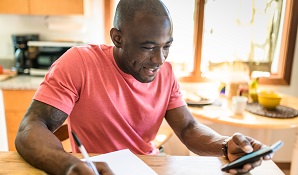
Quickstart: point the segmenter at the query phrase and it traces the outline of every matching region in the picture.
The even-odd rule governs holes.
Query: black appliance
[[[32,60],[36,59],[37,53],[37,48],[31,47],[33,48],[29,48],[27,44],[29,40],[30,41],[38,41],[39,39],[39,35],[37,34],[15,34],[11,36],[13,37],[12,38],[14,50],[15,66],[15,67],[19,75],[20,74],[29,74],[29,70],[31,66],[32,67]]]

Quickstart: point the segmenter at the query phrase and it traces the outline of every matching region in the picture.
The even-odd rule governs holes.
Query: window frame
[[[112,44],[112,42],[110,36],[110,31],[113,26],[113,22],[114,12],[116,7],[115,6],[115,0],[103,0],[104,14],[103,13],[104,19],[103,23],[104,25],[104,40],[106,44]]]

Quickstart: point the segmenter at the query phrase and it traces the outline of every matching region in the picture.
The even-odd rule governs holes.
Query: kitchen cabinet
[[[17,132],[20,124],[31,102],[35,92],[35,90],[2,90],[3,96],[5,115],[7,134],[8,143],[8,147],[9,151],[16,151],[15,144],[14,144]],[[62,144],[66,152],[71,152],[71,147],[69,139],[67,139],[62,141]],[[66,122],[63,124],[65,125],[68,123]]]
[[[9,151],[15,151],[15,145],[14,143],[16,135],[17,132],[21,121],[26,112],[26,111],[30,104],[32,100],[35,90],[2,90],[3,94],[4,107],[5,111],[5,116],[7,132],[8,145]]]
[[[38,0],[29,0],[30,14],[33,15],[83,15],[84,13],[84,0]]]
[[[29,14],[29,4],[28,0],[0,0],[0,13],[3,14]]]
[[[62,0],[64,1],[58,0],[0,0],[0,14],[16,14],[25,15],[23,14],[30,15],[83,15],[84,13],[84,0]]]

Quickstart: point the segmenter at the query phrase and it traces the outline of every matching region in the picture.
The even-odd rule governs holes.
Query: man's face
[[[132,24],[124,27],[122,31],[123,36],[122,41],[123,42],[122,53],[120,61],[121,63],[119,67],[127,73],[132,75],[136,79],[141,82],[146,83],[153,81],[162,65],[168,56],[169,50],[173,40],[172,35],[172,27],[171,22],[168,17],[164,16],[160,16],[146,15],[138,13],[135,18]]]

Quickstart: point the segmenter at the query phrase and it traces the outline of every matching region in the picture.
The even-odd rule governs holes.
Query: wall
[[[102,43],[104,40],[103,29],[104,31],[103,22],[103,15],[101,14],[103,10],[102,0],[85,0],[85,7],[86,15],[82,16],[41,16],[19,15],[0,15],[0,22],[1,26],[0,31],[0,59],[13,59],[13,50],[11,36],[13,34],[17,34],[36,33],[40,35],[40,40],[70,40],[81,41],[89,43]],[[66,20],[70,22],[65,23]]]

